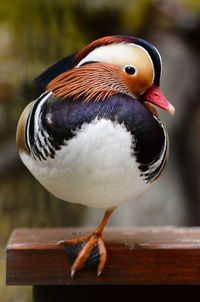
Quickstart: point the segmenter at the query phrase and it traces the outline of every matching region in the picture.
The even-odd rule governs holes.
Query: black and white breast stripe
[[[52,93],[53,92],[45,92],[36,100],[30,113],[27,121],[25,133],[26,141],[26,143],[32,155],[35,159],[44,160],[48,157],[48,156],[53,157],[55,153],[55,150],[53,145],[53,141],[49,135],[43,127],[42,122],[42,115],[44,107],[44,105]]]
[[[142,171],[141,176],[149,183],[153,182],[158,176],[163,169],[167,160],[168,156],[169,148],[169,140],[167,131],[165,126],[155,115],[154,117],[158,122],[162,128],[163,129],[164,137],[165,137],[163,147],[158,155],[151,163],[145,164],[141,164],[139,165],[139,169]]]

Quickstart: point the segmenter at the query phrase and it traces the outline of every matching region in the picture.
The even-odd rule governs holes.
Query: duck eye
[[[125,72],[131,75],[134,75],[136,73],[136,69],[132,66],[131,65],[127,65],[124,70],[125,70]]]

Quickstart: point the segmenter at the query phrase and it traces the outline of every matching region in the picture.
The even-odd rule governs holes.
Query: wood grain
[[[73,280],[70,276],[70,265],[67,259],[67,255],[63,248],[57,244],[58,240],[75,238],[89,233],[92,229],[80,228],[46,229],[16,229],[12,234],[8,243],[6,251],[7,259],[7,275],[6,277],[8,285],[71,285],[75,284],[84,285],[95,284],[93,285],[118,284],[124,285],[143,284],[188,284],[192,285],[200,284],[200,228],[151,227],[143,228],[105,228],[104,237],[108,254],[108,259],[104,270],[101,276],[97,277],[95,271],[87,270],[79,271]]]

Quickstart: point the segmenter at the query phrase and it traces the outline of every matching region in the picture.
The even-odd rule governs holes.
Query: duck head
[[[62,71],[48,85],[47,89],[53,91],[56,96],[63,97],[73,96],[77,98],[84,95],[87,101],[93,97],[95,97],[100,100],[115,93],[124,93],[129,95],[138,100],[151,103],[173,114],[175,113],[175,109],[171,103],[167,100],[159,88],[162,65],[161,61],[161,57],[157,49],[148,42],[142,39],[129,36],[108,36],[94,41],[80,51],[70,57],[70,61],[66,67],[62,65]]]

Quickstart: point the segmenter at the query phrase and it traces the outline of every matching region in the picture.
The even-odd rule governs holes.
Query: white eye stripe
[[[128,45],[125,43],[118,43],[114,44],[108,45],[98,47],[93,50],[74,67],[78,67],[82,65],[87,62],[94,61],[99,62],[110,63],[116,65],[122,65],[124,64],[119,61],[122,59],[122,54],[128,49]]]
[[[152,65],[152,69],[154,70],[152,59],[147,50],[141,46],[133,43],[128,43],[130,44],[124,43],[117,43],[115,44],[107,45],[98,47],[96,48],[86,55],[86,57],[81,60],[75,67],[76,68],[88,62],[97,61],[95,62],[99,62],[110,63],[119,66],[124,66],[124,62],[127,66],[128,64],[128,57],[130,54],[130,49],[129,47],[133,46],[140,49],[144,52],[145,52],[149,59]],[[161,61],[160,53],[159,55],[159,53],[156,48],[156,50]]]
[[[76,68],[86,63],[86,62],[95,61],[101,62],[105,62],[105,56],[104,51],[103,51],[105,46],[101,46],[103,47],[99,47],[90,52],[87,56],[80,61],[75,67]]]

